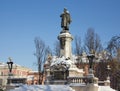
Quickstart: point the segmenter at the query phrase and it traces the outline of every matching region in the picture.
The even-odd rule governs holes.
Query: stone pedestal
[[[88,83],[89,84],[94,84],[98,85],[98,78],[94,76],[93,71],[92,69],[89,69],[89,74],[87,75]]]
[[[46,79],[45,84],[50,84],[50,78],[51,80],[50,71],[48,68],[46,71],[47,75],[46,73]]]
[[[104,81],[104,85],[106,86],[110,86],[110,77],[108,75],[107,80]]]
[[[94,84],[88,84],[85,89],[84,91],[98,91],[99,86]]]
[[[60,33],[58,37],[58,38],[60,42],[60,48],[61,46],[60,51],[60,56],[64,56],[64,57],[69,59],[70,57],[70,60],[72,56],[72,52],[71,43],[73,39],[72,35],[68,32],[62,32],[64,33]]]
[[[93,70],[91,69],[89,69],[89,72],[88,77],[92,77],[93,78],[94,77]]]
[[[94,83],[94,79],[93,81],[94,77],[93,70],[91,69],[89,69],[89,74],[87,76],[88,83]]]
[[[97,84],[98,86],[98,79],[99,78],[95,77],[92,79],[94,80],[94,84]]]

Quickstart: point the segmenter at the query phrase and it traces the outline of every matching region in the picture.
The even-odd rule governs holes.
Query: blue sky
[[[72,19],[72,22],[70,26],[70,31],[73,36],[78,35],[82,38],[80,39],[83,40],[86,32],[88,28],[94,28],[96,33],[100,36],[103,46],[106,46],[108,41],[110,40],[112,36],[120,34],[120,0],[0,0],[0,61],[4,62],[8,62],[8,57],[12,57],[12,58],[15,63],[35,69],[37,69],[37,66],[33,65],[36,61],[37,61],[35,56],[33,55],[35,51],[35,47],[34,40],[35,37],[39,37],[44,40],[46,44],[53,48],[54,44],[54,43],[57,39],[57,37],[61,30],[60,23],[61,22],[60,15],[63,11],[63,8],[66,7],[69,11],[71,15]]]

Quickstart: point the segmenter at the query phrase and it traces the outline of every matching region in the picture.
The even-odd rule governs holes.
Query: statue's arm
[[[60,17],[63,17],[63,14],[61,14]]]

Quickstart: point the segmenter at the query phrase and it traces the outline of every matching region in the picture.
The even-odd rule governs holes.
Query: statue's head
[[[68,9],[64,8],[64,12],[68,11],[66,10]]]

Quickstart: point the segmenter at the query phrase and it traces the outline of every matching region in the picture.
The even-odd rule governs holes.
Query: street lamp
[[[7,62],[9,70],[9,75],[12,75],[12,69],[13,63],[11,58],[9,57],[8,59],[10,60]]]
[[[94,57],[95,57],[93,53],[92,53],[87,56],[87,57],[89,61],[89,65],[90,67],[88,68],[92,69],[93,63],[93,61]]]
[[[94,76],[93,71],[93,60],[95,56],[93,51],[90,51],[92,52],[88,55],[87,56],[87,57],[89,61],[89,68],[88,81],[89,83],[93,83],[94,81],[93,80]]]

